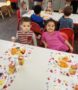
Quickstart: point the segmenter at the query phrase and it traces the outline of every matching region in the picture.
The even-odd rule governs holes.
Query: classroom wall
[[[53,0],[53,6],[54,8],[53,9],[57,11],[61,8],[64,8],[65,4],[65,0]]]
[[[0,2],[5,2],[7,0],[0,0]]]

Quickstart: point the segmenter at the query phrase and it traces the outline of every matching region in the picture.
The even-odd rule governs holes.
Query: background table
[[[44,14],[43,15],[53,19],[58,22],[61,17],[63,16],[63,13],[53,12],[52,11],[52,15],[46,14],[42,12],[44,11],[40,12]],[[71,14],[70,18],[73,20],[73,23],[78,25],[78,14]],[[22,16],[23,17],[30,17],[34,12],[32,10]]]
[[[8,1],[6,2],[0,2],[0,7],[5,6],[10,6],[10,2]]]
[[[16,76],[13,83],[12,84],[7,90],[74,90],[72,89],[73,85],[78,84],[78,71],[77,69],[76,75],[71,75],[69,76],[63,75],[65,72],[68,72],[68,68],[66,69],[62,69],[57,65],[55,61],[62,57],[67,56],[68,56],[69,59],[73,61],[70,63],[74,64],[77,63],[78,65],[78,55],[69,53],[61,52],[54,50],[47,49],[33,46],[26,45],[22,45],[17,43],[17,44],[14,45],[14,47],[22,47],[26,48],[26,53],[28,53],[29,51],[28,57],[26,57],[24,66],[20,66],[17,70]],[[2,40],[0,40],[0,54],[5,52],[7,50],[11,49],[13,46],[13,42],[6,41]],[[59,77],[60,79],[62,83],[59,83]],[[60,72],[60,71],[64,73],[62,74]]]

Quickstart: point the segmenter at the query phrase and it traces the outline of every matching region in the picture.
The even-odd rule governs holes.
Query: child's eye
[[[24,26],[25,28],[25,25]]]
[[[30,25],[27,26],[30,27]]]

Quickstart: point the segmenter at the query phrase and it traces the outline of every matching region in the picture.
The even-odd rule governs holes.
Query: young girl
[[[26,13],[28,13],[26,12],[30,9],[29,8],[25,1],[22,1],[21,4],[20,8],[20,12],[21,16]]]
[[[26,17],[23,17],[20,22],[20,30],[17,32],[16,37],[12,37],[12,40],[13,42],[17,40],[21,43],[23,44],[36,45],[37,45],[36,37],[35,36],[34,32],[30,30],[31,26],[30,19]]]
[[[52,0],[49,0],[47,3],[47,8],[43,9],[47,12],[45,13],[52,14],[53,11]]]
[[[70,49],[72,53],[73,49],[69,42],[62,37],[59,31],[55,31],[55,22],[51,19],[49,19],[46,24],[46,29],[47,31],[42,34],[42,41],[46,49],[47,48],[61,51],[68,51]]]

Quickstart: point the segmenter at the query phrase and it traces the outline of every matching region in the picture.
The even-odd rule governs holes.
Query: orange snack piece
[[[69,60],[70,59],[66,56],[62,58],[63,61],[68,62]]]
[[[71,65],[71,68],[77,70],[77,65]]]
[[[71,69],[70,67],[69,71],[70,75],[75,75],[76,74],[76,70],[75,69]]]
[[[75,65],[71,65],[71,66],[69,70],[70,75],[75,75],[76,74],[77,66]]]
[[[62,60],[61,59],[58,63],[59,66],[63,68],[68,68],[68,64],[64,61]]]
[[[11,54],[14,55],[16,54],[18,50],[16,48],[12,48],[11,50]]]

